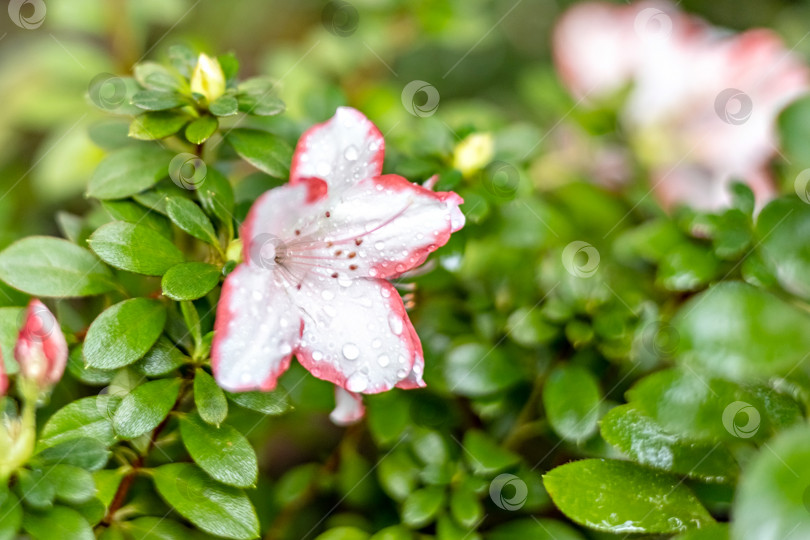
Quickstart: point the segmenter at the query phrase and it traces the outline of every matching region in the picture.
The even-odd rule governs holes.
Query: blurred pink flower
[[[336,412],[331,416],[341,424],[362,418],[363,408],[357,393],[376,393],[394,388],[421,388],[424,361],[421,344],[396,289],[387,281],[423,263],[427,256],[464,225],[464,217],[458,206],[463,200],[453,192],[434,192],[395,175],[381,175],[385,144],[379,130],[359,111],[343,107],[329,121],[311,128],[301,138],[294,154],[289,183],[264,193],[253,205],[244,223],[241,235],[245,261],[227,277],[218,306],[211,360],[218,384],[231,391],[274,389],[278,377],[288,368],[293,354],[314,375],[338,385]]]
[[[638,150],[640,159],[651,168],[655,192],[666,206],[684,203],[703,209],[719,209],[729,204],[728,184],[737,179],[745,182],[753,189],[760,205],[776,193],[766,167],[776,151],[775,120],[782,108],[808,90],[810,79],[807,69],[770,30],[755,29],[737,35],[708,25],[702,20],[682,12],[669,3],[651,1],[625,6],[597,3],[578,4],[563,15],[554,32],[554,57],[560,76],[571,92],[588,105],[626,92],[619,118]]]
[[[15,358],[19,365],[21,376],[36,383],[41,389],[45,389],[57,383],[63,375],[67,360],[68,352],[66,341],[58,322],[54,316],[42,302],[36,299],[32,299],[25,313],[25,318],[16,343],[14,351]]]
[[[0,397],[3,397],[5,395],[8,388],[8,377],[5,368],[4,359],[1,350],[0,353]]]

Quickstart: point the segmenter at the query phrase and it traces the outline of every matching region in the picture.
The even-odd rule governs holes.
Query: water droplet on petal
[[[384,298],[389,298],[391,295],[391,293],[389,289],[387,288],[383,288],[381,289],[380,290],[381,296]]]
[[[375,248],[378,250],[383,250],[385,246],[384,242],[380,241],[379,241],[375,243]]]
[[[359,153],[357,148],[353,145],[349,145],[344,151],[344,155],[345,159],[349,161],[354,161],[358,159]]]
[[[334,294],[331,290],[325,289],[324,288],[321,293],[322,298],[326,301],[330,301],[334,299],[335,295]]]
[[[382,342],[380,339],[376,338],[372,341],[372,347],[375,349],[377,349],[381,347],[382,346]]]
[[[389,326],[392,332],[397,335],[401,335],[403,328],[403,322],[401,318],[395,314],[392,313],[388,318]]]
[[[408,371],[404,369],[399,369],[396,374],[399,379],[403,379],[404,378],[408,375]]]
[[[387,355],[383,354],[382,354],[377,359],[378,363],[381,367],[385,367],[389,365],[390,361],[390,359]]]
[[[313,351],[312,355],[312,359],[317,362],[323,359],[323,354],[319,351]]]
[[[343,346],[342,351],[344,357],[348,360],[355,360],[359,357],[360,351],[357,345],[352,343],[348,343]]]
[[[363,373],[359,372],[354,372],[349,378],[346,383],[346,387],[349,391],[354,392],[361,392],[365,391],[368,387],[369,381],[367,376]]]

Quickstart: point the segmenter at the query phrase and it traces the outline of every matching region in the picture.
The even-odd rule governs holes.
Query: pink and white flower
[[[561,78],[571,92],[586,104],[600,101],[627,91],[619,118],[645,163],[652,171],[655,192],[666,206],[684,203],[706,209],[717,209],[729,205],[728,183],[741,179],[753,189],[760,205],[776,193],[766,167],[776,151],[775,120],[781,109],[810,88],[809,70],[768,30],[759,29],[737,34],[713,27],[701,20],[680,11],[668,2],[650,1],[624,6],[599,3],[578,4],[563,15],[554,32],[554,56]]]
[[[354,394],[423,386],[423,349],[396,289],[387,281],[423,263],[430,253],[447,242],[451,234],[465,225],[458,194],[432,191],[395,175],[381,175],[385,141],[375,126],[357,110],[342,107],[331,120],[310,129],[300,139],[294,155],[289,183],[264,193],[252,206],[241,231],[244,260],[226,279],[218,307],[212,351],[212,367],[218,383],[229,391],[272,390],[293,356],[315,376],[338,385],[337,408],[332,417],[344,424],[362,417],[362,404]]]
[[[5,369],[4,359],[1,350],[0,353],[0,399],[6,394],[8,387],[8,376]]]
[[[35,382],[39,388],[46,389],[57,383],[63,375],[68,355],[67,343],[57,320],[47,307],[40,301],[32,298],[25,312],[24,319],[14,350],[14,356],[19,365],[20,374],[23,378]]]

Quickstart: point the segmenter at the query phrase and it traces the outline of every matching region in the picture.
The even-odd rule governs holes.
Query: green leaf
[[[317,536],[315,540],[369,540],[369,533],[354,527],[342,526],[329,530]]]
[[[160,139],[173,135],[189,122],[190,118],[187,114],[181,112],[171,111],[157,111],[155,112],[148,112],[140,115],[135,118],[130,125],[128,135],[133,138],[146,141]]]
[[[509,521],[495,527],[488,532],[487,536],[487,540],[512,540],[521,539],[544,540],[585,540],[584,536],[574,529],[566,524],[550,519],[521,519]]]
[[[195,537],[194,532],[187,527],[175,521],[162,517],[143,516],[123,523],[122,525],[132,540],[184,540]]]
[[[160,301],[144,298],[134,298],[116,304],[101,313],[93,322],[88,330],[84,345],[84,354],[88,365],[101,369],[116,369],[130,364],[143,357],[161,335],[166,321],[166,312]]]
[[[125,147],[110,154],[104,158],[94,172],[88,186],[87,196],[99,199],[118,199],[125,198],[150,188],[163,178],[168,176],[171,154],[156,145],[148,144],[137,144]]]
[[[370,540],[413,540],[413,533],[408,529],[400,525],[394,525],[381,530],[373,535]]]
[[[384,392],[364,397],[367,410],[367,421],[369,430],[376,443],[382,446],[389,446],[399,439],[407,429],[411,421],[411,416],[410,412],[411,402],[406,393],[392,392]]]
[[[102,226],[93,233],[88,241],[89,246],[100,258],[112,266],[123,270],[146,275],[161,276],[171,267],[184,261],[183,253],[168,239],[154,230],[146,226],[119,221],[115,221]]]
[[[179,91],[188,86],[183,80],[168,69],[158,63],[146,61],[136,64],[133,69],[134,77],[140,85],[150,90],[170,92]]]
[[[114,395],[102,394],[97,396],[82,398],[70,403],[52,415],[45,425],[39,439],[39,444],[46,447],[52,447],[67,441],[73,442],[85,438],[95,438],[107,447],[115,442],[115,437],[110,419],[121,398]]]
[[[471,468],[476,474],[489,475],[496,473],[516,464],[521,460],[518,456],[502,448],[483,431],[475,430],[470,430],[465,433],[463,444],[466,451],[465,457],[469,463]]]
[[[692,492],[675,476],[647,469],[630,462],[596,459],[588,459],[569,463],[551,470],[544,477],[544,483],[554,503],[565,515],[577,523],[597,530],[616,534],[637,533],[673,533],[710,524],[714,521]]]
[[[209,215],[215,216],[223,223],[229,223],[233,221],[234,199],[234,194],[232,186],[226,177],[213,167],[208,167],[207,174],[202,186],[195,191],[203,207]]]
[[[164,295],[176,301],[193,300],[201,298],[210,292],[219,282],[221,274],[220,269],[211,264],[198,262],[189,262],[175,265],[166,272],[161,282]]]
[[[810,299],[810,247],[807,242],[796,240],[806,238],[810,232],[810,205],[794,198],[783,198],[772,201],[762,211],[757,219],[756,231],[760,239],[759,247],[763,260],[781,285],[786,290],[805,299]]]
[[[91,471],[99,470],[105,466],[110,456],[107,446],[100,439],[85,437],[63,442],[42,450],[35,458],[43,464],[60,464],[76,466]]]
[[[606,441],[615,446],[633,460],[643,465],[705,480],[725,482],[736,478],[739,468],[735,460],[726,447],[708,442],[692,441],[667,432],[652,419],[644,415],[628,404],[614,408],[605,415],[601,423],[601,434]]]
[[[277,136],[267,132],[250,129],[233,129],[226,136],[227,141],[231,144],[238,154],[249,163],[260,170],[272,176],[279,178],[286,178],[289,174],[289,169],[292,156],[292,150],[289,145]]]
[[[595,433],[600,414],[601,394],[596,380],[590,371],[579,366],[570,364],[557,367],[550,374],[544,386],[543,393],[543,403],[549,422],[556,433],[565,439],[574,442],[581,442],[588,438]]]
[[[55,485],[50,480],[42,469],[19,469],[16,474],[17,478],[16,490],[19,496],[28,506],[39,509],[43,509],[52,508],[56,494]]]
[[[166,375],[175,370],[190,360],[187,356],[182,353],[172,342],[165,337],[161,336],[150,350],[146,353],[144,357],[131,366],[138,372],[149,377],[158,377]]]
[[[238,103],[236,97],[229,94],[225,94],[209,104],[209,110],[213,115],[221,117],[226,116],[231,116],[237,114],[238,110]]]
[[[393,450],[384,456],[380,461],[378,468],[378,476],[381,486],[390,497],[398,501],[403,501],[409,494],[413,492],[416,486],[419,466],[411,456],[409,452],[401,448]]]
[[[282,113],[285,109],[285,104],[277,95],[275,89],[278,83],[268,78],[257,77],[245,81],[239,85],[238,90],[239,110],[252,115],[265,116],[270,116]]]
[[[674,537],[673,540],[729,540],[729,527],[727,523],[718,523],[699,529],[694,529]]]
[[[462,485],[452,491],[450,498],[450,510],[452,515],[457,522],[466,527],[471,528],[477,525],[483,514],[483,507],[476,494],[465,486]]]
[[[68,241],[52,237],[32,236],[13,243],[0,253],[0,278],[13,287],[29,294],[42,297],[75,297],[95,295],[107,292],[113,288],[111,271],[90,252]]]
[[[23,508],[18,498],[3,485],[0,489],[0,540],[14,540],[17,536],[17,532],[21,526],[23,517]]]
[[[56,538],[60,539],[81,540],[95,540],[92,528],[83,516],[73,509],[60,506],[56,506],[51,509],[43,512],[34,512],[26,513],[23,519],[23,529],[35,540],[52,540]]]
[[[187,104],[187,99],[178,93],[153,90],[144,90],[134,94],[132,100],[133,104],[139,108],[151,111],[161,111],[182,106]]]
[[[194,382],[194,398],[198,413],[205,422],[218,426],[224,421],[228,413],[228,405],[227,400],[223,391],[217,384],[213,377],[203,370],[198,368],[195,375]]]
[[[743,474],[733,506],[732,537],[741,540],[780,540],[788,538],[810,538],[810,512],[807,507],[810,502],[810,468],[806,465],[810,459],[810,430],[805,424],[780,434],[767,444],[767,448],[760,450]]]
[[[430,523],[443,505],[445,496],[443,487],[427,487],[413,492],[405,499],[402,509],[402,522],[414,529],[421,528]]]
[[[802,364],[810,347],[810,315],[764,290],[739,282],[722,282],[685,302],[672,322],[680,334],[679,358],[690,365],[725,378],[747,381],[754,377],[766,377],[786,374]]]
[[[176,463],[162,466],[153,471],[153,477],[158,491],[164,500],[195,525],[206,532],[227,538],[239,540],[250,540],[260,535],[258,518],[249,500],[241,490],[220,484],[208,478],[206,474],[196,466],[186,463]]]
[[[193,144],[202,144],[215,133],[219,125],[218,121],[215,117],[206,115],[196,119],[190,123],[188,125],[185,130],[185,136],[187,140]]]
[[[225,484],[237,487],[253,487],[258,477],[258,462],[255,452],[245,437],[234,428],[226,424],[218,428],[205,423],[197,415],[190,415],[182,418],[180,424],[180,430],[184,444],[195,462],[213,478]]]
[[[104,209],[114,220],[143,225],[153,229],[168,238],[172,238],[172,230],[170,222],[163,216],[156,211],[149,209],[138,203],[128,200],[106,200],[101,203]]]
[[[139,385],[131,392],[124,397],[113,418],[113,424],[116,434],[125,439],[132,439],[151,431],[157,427],[166,417],[172,409],[179,395],[181,379],[161,379]]]
[[[186,46],[181,44],[170,45],[168,49],[168,54],[172,65],[184,78],[190,78],[197,62],[198,57],[193,50]]]
[[[229,82],[235,79],[238,73],[239,67],[239,61],[233,53],[227,53],[218,56],[217,59],[220,65],[226,80]]]
[[[466,343],[451,350],[446,359],[444,370],[448,386],[451,391],[467,397],[480,397],[490,395],[513,386],[523,378],[521,373],[499,348],[493,348],[477,343]]]
[[[664,255],[658,268],[657,281],[664,288],[673,291],[690,291],[699,289],[707,284],[719,274],[719,262],[710,250],[689,242],[683,242],[676,245]]]
[[[64,502],[72,504],[79,504],[90,500],[94,495],[96,490],[94,481],[92,476],[88,471],[76,466],[64,464],[57,464],[51,466],[44,470],[47,480],[54,485],[56,498]]]
[[[219,240],[211,222],[199,206],[192,201],[188,199],[180,197],[172,197],[167,200],[167,212],[170,218],[178,227],[192,236],[215,246],[219,246]]]
[[[285,394],[278,391],[270,392],[251,391],[235,393],[226,392],[227,397],[239,406],[268,415],[279,415],[291,410],[292,408]]]

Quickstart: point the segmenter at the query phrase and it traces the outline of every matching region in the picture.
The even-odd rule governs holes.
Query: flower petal
[[[293,350],[299,338],[301,325],[301,315],[280,283],[280,277],[274,272],[242,263],[226,278],[218,306],[211,354],[213,371],[219,385],[229,391],[270,390],[275,387],[277,378],[288,368]]]
[[[329,415],[333,423],[340,426],[345,426],[353,424],[361,420],[365,413],[365,408],[360,395],[346,390],[339,386],[335,386],[335,400],[336,404],[335,408]]]
[[[8,377],[5,368],[4,360],[1,351],[0,353],[0,399],[4,396],[8,388]]]
[[[401,298],[394,287],[386,281],[373,279],[341,280],[307,280],[295,298],[303,316],[303,332],[296,356],[301,364],[315,376],[330,381],[354,393],[377,393],[390,389],[410,374],[416,361],[422,354],[421,345],[406,312]]]
[[[292,256],[310,260],[321,275],[335,279],[376,278],[394,277],[422,264],[430,253],[447,242],[451,234],[464,226],[465,219],[458,206],[464,201],[454,192],[433,192],[396,175],[386,175],[361,181],[322,203],[322,216],[317,231],[308,234],[306,241],[295,247]]]
[[[37,299],[31,299],[25,314],[25,318],[14,349],[15,358],[19,365],[22,376],[37,381],[40,386],[48,386],[57,383],[63,375],[67,360],[68,350],[65,338],[57,320],[47,307]]]
[[[283,251],[288,241],[305,234],[320,226],[322,201],[326,194],[326,183],[318,178],[306,178],[294,186],[288,184],[269,190],[259,197],[252,206],[242,226],[241,237],[243,241],[243,256],[245,261],[259,268],[270,269],[275,266],[275,254]]]
[[[347,107],[339,107],[333,117],[326,122],[314,126],[305,132],[299,140],[293,158],[290,176],[290,183],[295,184],[305,178],[312,177],[323,178],[331,188],[341,188],[351,185],[360,180],[381,175],[384,156],[384,140],[378,129],[360,111]]]

